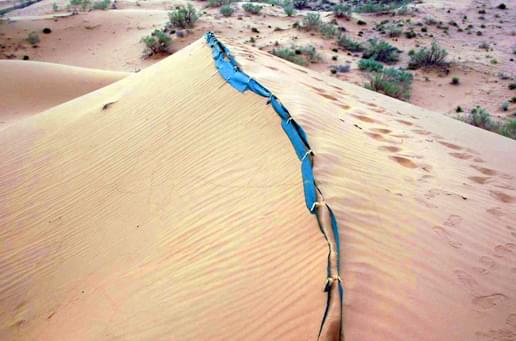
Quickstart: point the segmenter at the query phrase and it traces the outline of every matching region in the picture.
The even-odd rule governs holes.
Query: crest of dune
[[[10,123],[0,133],[0,340],[316,340],[326,300],[325,292],[327,246],[314,217],[305,208],[299,162],[275,112],[265,99],[250,92],[239,93],[217,73],[209,46],[202,39],[145,70],[45,111]],[[344,340],[485,340],[516,337],[516,142],[422,109],[307,70],[238,43],[225,40],[243,69],[276,95],[306,132],[313,153],[314,173],[320,191],[337,216],[341,237],[342,278],[345,289],[343,330]],[[336,341],[339,315],[334,305],[321,339]]]

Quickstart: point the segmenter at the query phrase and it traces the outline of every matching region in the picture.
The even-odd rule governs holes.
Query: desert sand
[[[266,100],[252,93],[238,93],[217,73],[210,49],[200,34],[215,22],[205,16],[192,33],[178,40],[171,57],[142,59],[135,32],[117,25],[119,35],[125,29],[132,42],[116,42],[117,52],[107,47],[116,41],[106,18],[141,21],[156,13],[166,20],[166,11],[150,8],[87,13],[59,19],[28,61],[1,61],[0,157],[0,340],[316,340],[326,300],[325,292],[327,246],[315,218],[305,208],[299,162],[277,116]],[[229,26],[216,31],[246,72],[268,88],[278,97],[306,132],[312,150],[316,183],[337,217],[342,241],[342,277],[345,290],[344,313],[341,318],[334,300],[321,340],[338,341],[338,324],[342,317],[344,341],[381,340],[516,340],[516,141],[417,106],[375,93],[323,71],[320,64],[304,68],[268,54],[267,48],[253,47]],[[29,31],[49,26],[49,19],[30,20],[26,29],[22,20],[2,24],[21,38]],[[59,49],[59,38],[71,31],[85,40],[69,42],[75,47]],[[100,21],[97,49],[83,25],[98,25]],[[17,38],[11,38],[9,50],[27,53],[28,46],[15,47]],[[44,0],[28,15],[45,16]],[[149,32],[154,26],[150,17],[143,31]]]
[[[67,101],[91,92],[126,77],[129,73],[89,69],[58,64],[28,61],[2,60],[0,64],[0,72],[2,79],[0,86],[0,91],[2,98],[0,105],[0,129],[4,128],[7,124],[18,119],[47,110]]]

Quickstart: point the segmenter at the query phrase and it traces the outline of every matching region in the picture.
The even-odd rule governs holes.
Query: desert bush
[[[491,131],[516,140],[516,119],[510,119],[504,122],[498,122],[494,121],[489,113],[483,108],[478,106],[472,109],[469,114],[457,118],[467,123],[483,129]]]
[[[91,4],[91,1],[89,0],[70,0],[70,2],[68,6],[69,7],[75,10],[78,10],[79,8],[83,11],[85,11],[90,8]]]
[[[53,2],[52,7],[54,12],[55,12],[59,11],[59,7],[56,2]]]
[[[311,45],[305,45],[307,46],[296,48],[296,52],[300,53],[305,56],[310,63],[314,63],[320,61],[321,59],[320,55],[318,54],[315,46]]]
[[[282,7],[285,13],[288,17],[295,15],[295,9],[294,4],[292,0],[287,0],[283,2]]]
[[[34,31],[33,31],[28,34],[26,39],[31,45],[35,45],[40,42],[40,39],[38,34]]]
[[[441,66],[446,64],[447,51],[443,48],[441,48],[434,40],[430,48],[424,47],[420,49],[410,56],[409,66],[408,64],[409,69],[417,69],[423,67],[437,66]]]
[[[111,4],[111,0],[102,0],[100,1],[95,1],[93,4],[93,9],[98,10],[106,10],[109,6]]]
[[[258,5],[256,5],[248,2],[243,4],[242,7],[244,10],[245,11],[252,14],[259,14],[263,7],[264,6]]]
[[[308,0],[293,0],[293,6],[297,9],[301,9],[305,8],[308,2]]]
[[[451,84],[454,85],[458,85],[460,84],[460,80],[459,77],[452,77],[452,79]]]
[[[391,63],[395,62],[399,60],[399,50],[395,47],[387,42],[382,40],[380,41],[374,38],[373,39],[369,39],[368,44],[365,49],[363,53],[363,58],[369,59],[370,58],[382,62],[387,63]]]
[[[321,23],[319,27],[320,32],[323,38],[326,39],[331,39],[335,37],[339,31],[337,26],[333,24],[329,23]]]
[[[296,53],[293,49],[287,48],[278,48],[272,50],[272,54],[276,56],[289,61],[296,64],[304,66],[306,63],[305,59],[300,55],[296,54]]]
[[[321,26],[321,21],[320,14],[316,12],[308,12],[303,18],[302,23],[302,27],[308,31],[317,29]]]
[[[388,24],[390,25],[386,25],[383,27],[383,31],[390,37],[400,37],[403,31],[402,27],[396,24]]]
[[[509,119],[508,121],[504,123],[499,125],[498,131],[500,134],[513,139],[516,139],[516,119]]]
[[[478,106],[471,110],[471,111],[465,120],[468,123],[473,125],[487,130],[491,130],[495,128],[496,124],[492,119],[490,113],[483,108]]]
[[[168,13],[169,17],[170,23],[173,27],[185,28],[189,28],[193,27],[196,21],[198,20],[199,16],[196,9],[189,3],[186,7],[184,6],[179,6],[175,9]]]
[[[507,101],[505,101],[503,102],[501,107],[503,111],[508,111],[509,107],[509,102]]]
[[[384,67],[382,63],[380,63],[373,59],[361,59],[358,64],[359,69],[364,71],[371,72],[378,72],[382,71]]]
[[[410,99],[410,90],[413,79],[413,75],[400,69],[392,68],[386,68],[379,72],[371,72],[369,83],[365,83],[365,87],[369,89],[386,95],[392,97],[404,100]]]
[[[340,18],[344,18],[348,19],[351,18],[352,14],[352,6],[340,3],[334,6],[333,11],[335,17]]]
[[[208,2],[207,7],[211,7],[212,8],[216,7],[220,7],[226,4],[228,4],[231,2],[227,0],[208,0]]]
[[[149,36],[145,36],[142,40],[146,47],[145,50],[145,54],[149,56],[154,54],[165,53],[169,53],[169,48],[172,42],[172,38],[163,31],[156,29]]]
[[[351,52],[358,52],[363,51],[364,47],[363,46],[360,42],[356,41],[344,34],[341,34],[337,40],[337,44],[341,47]]]
[[[516,83],[510,83],[508,86],[509,89],[511,90],[515,90],[516,88]]]
[[[410,1],[391,1],[375,0],[377,1],[371,0],[365,1],[359,1],[359,3],[354,9],[355,12],[364,13],[368,13],[385,12],[392,11],[405,5]]]
[[[234,12],[234,10],[232,6],[228,4],[221,6],[220,10],[219,10],[222,15],[226,17],[230,17]]]

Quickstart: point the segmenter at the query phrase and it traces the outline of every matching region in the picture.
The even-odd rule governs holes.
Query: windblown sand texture
[[[305,209],[299,163],[273,109],[253,93],[240,94],[218,75],[205,41],[199,41],[159,63],[105,87],[44,112],[9,123],[0,134],[0,340],[315,340],[326,298],[322,290],[326,275],[326,245],[314,217]],[[337,215],[342,235],[343,278],[345,289],[344,340],[509,340],[516,337],[516,142],[419,108],[307,70],[235,42],[225,41],[245,70],[277,95],[306,132],[314,154],[314,174],[319,187]],[[323,339],[332,340],[338,317],[333,313]]]

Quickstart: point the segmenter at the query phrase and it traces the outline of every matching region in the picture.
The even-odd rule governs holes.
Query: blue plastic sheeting
[[[305,199],[305,203],[310,213],[315,214],[321,231],[328,245],[327,282],[324,290],[327,294],[327,300],[319,332],[320,337],[328,315],[331,301],[331,293],[335,279],[331,274],[331,244],[325,231],[322,225],[321,218],[316,208],[317,200],[317,190],[313,173],[313,167],[311,151],[306,134],[302,127],[294,121],[289,112],[278,99],[267,89],[255,80],[250,77],[241,70],[227,47],[224,46],[215,36],[212,32],[207,32],[205,37],[209,45],[212,49],[212,54],[217,69],[223,78],[232,86],[240,92],[244,92],[249,90],[263,97],[267,97],[269,103],[282,120],[281,124],[283,129],[289,138],[301,163],[301,169]],[[328,204],[325,204],[329,212],[331,224],[336,246],[336,268],[340,302],[340,323],[339,340],[341,339],[342,333],[342,322],[344,290],[340,278],[340,239],[338,226],[336,218]]]
[[[317,195],[313,173],[312,161],[308,156],[302,160],[301,165],[301,170],[303,178],[303,182],[305,198],[305,202],[308,209],[312,214],[316,213],[315,206],[317,199]]]
[[[301,160],[305,157],[307,152],[309,151],[299,134],[295,128],[292,121],[286,120],[282,120],[281,124],[283,129],[289,138],[294,148],[299,160]]]

